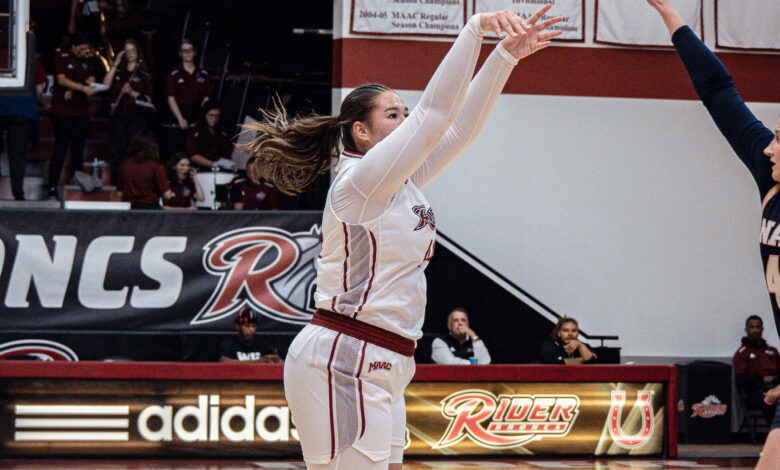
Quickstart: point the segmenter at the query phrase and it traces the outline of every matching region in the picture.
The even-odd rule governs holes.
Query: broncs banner
[[[141,330],[232,329],[231,319],[244,305],[252,306],[263,316],[261,326],[266,330],[296,330],[308,322],[314,311],[311,301],[316,279],[315,259],[320,249],[320,212],[297,212],[249,213],[169,211],[155,213],[153,218],[143,212],[51,211],[6,211],[1,211],[0,240],[0,329]]]
[[[44,453],[63,455],[227,456],[300,456],[299,439],[286,402],[281,381],[190,381],[5,379],[0,386],[0,445],[3,455],[40,455]],[[557,454],[606,455],[646,455],[663,453],[666,405],[663,383],[606,383],[414,382],[409,385],[405,394],[407,410],[406,455],[534,455]]]

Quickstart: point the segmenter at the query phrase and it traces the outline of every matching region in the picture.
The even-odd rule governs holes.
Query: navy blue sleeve
[[[762,198],[775,184],[771,176],[771,163],[762,151],[773,137],[773,133],[760,122],[747,107],[739,95],[732,79],[727,70],[720,61],[693,32],[688,26],[682,26],[672,36],[672,41],[689,75],[697,94],[709,112],[718,128],[736,153],[752,174],[758,186]]]

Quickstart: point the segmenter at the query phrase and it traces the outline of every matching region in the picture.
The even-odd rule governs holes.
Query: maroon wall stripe
[[[620,48],[573,47],[551,47],[520,62],[505,87],[504,93],[596,97],[674,99],[697,99],[684,68],[674,51]],[[355,38],[346,38],[333,41],[333,88],[353,88],[368,82],[378,82],[397,89],[422,90],[451,46],[450,42],[388,40]],[[743,98],[747,101],[780,102],[780,88],[777,83],[780,66],[780,55],[771,54],[719,53],[719,57],[730,71]],[[495,46],[491,44],[484,44],[480,56],[480,65]]]

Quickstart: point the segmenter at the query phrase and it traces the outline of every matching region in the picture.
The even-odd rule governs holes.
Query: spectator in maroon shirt
[[[171,197],[163,200],[163,209],[196,209],[193,204],[193,199],[200,201],[204,201],[204,194],[201,186],[196,176],[196,172],[190,161],[189,157],[184,152],[178,152],[171,158],[166,166],[166,172],[172,193]]]
[[[173,196],[169,183],[162,166],[159,162],[159,148],[153,135],[149,132],[142,132],[133,137],[128,148],[129,157],[123,161],[118,170],[116,186],[123,201],[131,202],[131,209],[161,209],[160,198],[169,199]]]
[[[182,60],[179,66],[169,73],[166,80],[165,94],[170,111],[165,128],[170,130],[165,134],[169,134],[164,141],[169,147],[171,152],[176,152],[184,149],[185,139],[190,128],[195,125],[199,117],[201,106],[210,99],[211,89],[208,73],[204,69],[197,67],[194,61],[196,53],[194,46],[190,40],[184,39],[180,42],[178,53]]]
[[[281,193],[272,183],[262,180],[258,182],[254,182],[247,175],[243,174],[235,178],[231,183],[230,199],[234,202],[234,210],[278,210],[280,207]],[[252,164],[254,157],[251,157],[247,162],[247,168]]]
[[[218,159],[222,158],[230,158],[232,146],[230,140],[225,132],[221,130],[219,122],[221,115],[221,110],[218,104],[211,101],[207,101],[203,108],[201,116],[197,126],[191,130],[186,139],[186,152],[196,166],[205,169],[211,168]]]
[[[49,195],[54,197],[59,182],[65,156],[70,143],[70,172],[74,173],[83,169],[83,154],[89,127],[89,97],[96,93],[96,89],[88,85],[95,81],[95,67],[89,40],[85,34],[79,33],[72,36],[70,51],[57,52],[54,59],[54,83],[52,97],[51,119],[55,135],[55,144],[49,167]]]
[[[780,372],[780,354],[777,349],[771,346],[762,338],[763,328],[763,320],[758,316],[752,315],[746,319],[745,331],[747,335],[741,339],[742,345],[734,354],[733,361],[736,383],[740,393],[744,394],[749,406],[762,409],[770,424],[774,416],[774,406],[765,406],[763,399],[763,394],[767,389],[772,387]]]
[[[129,39],[124,42],[123,50],[118,54],[113,65],[103,80],[104,85],[110,86],[110,93],[112,101],[112,113],[109,125],[109,132],[112,169],[116,169],[127,156],[127,147],[129,142],[134,135],[147,129],[149,108],[143,103],[151,103],[152,89],[151,77],[145,65],[139,45],[135,40]]]

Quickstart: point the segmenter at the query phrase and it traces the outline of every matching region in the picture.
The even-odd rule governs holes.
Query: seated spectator
[[[88,84],[95,82],[95,68],[94,59],[91,54],[91,45],[88,38],[85,34],[78,33],[72,36],[70,50],[60,51],[54,57],[54,83],[52,97],[51,119],[55,136],[55,143],[49,166],[49,197],[56,197],[56,189],[59,183],[65,157],[70,144],[70,170],[71,176],[77,171],[83,171],[83,155],[89,128],[89,97],[95,94],[96,90]]]
[[[123,50],[117,54],[114,64],[105,76],[103,80],[104,85],[110,86],[110,92],[112,103],[112,112],[109,124],[109,133],[112,170],[116,170],[127,156],[127,146],[133,136],[147,129],[150,110],[149,106],[151,102],[152,88],[151,76],[146,67],[138,43],[134,40],[130,39],[124,42]]]
[[[161,209],[160,202],[161,198],[170,200],[173,195],[162,165],[158,162],[159,152],[154,136],[149,132],[142,132],[133,137],[128,148],[129,157],[120,165],[117,175],[116,187],[123,201],[131,202],[131,209]]]
[[[196,166],[203,169],[210,169],[219,158],[229,159],[232,148],[230,140],[225,132],[221,130],[220,124],[221,110],[218,104],[208,100],[203,108],[197,126],[191,130],[186,139],[186,152]]]
[[[563,317],[559,319],[549,337],[544,342],[541,349],[541,362],[544,364],[564,364],[569,365],[594,363],[598,358],[589,345],[578,340],[579,330],[577,321],[570,317]]]
[[[244,307],[238,314],[234,320],[237,331],[237,335],[221,343],[220,350],[220,362],[243,362],[266,363],[282,363],[283,361],[279,355],[277,349],[265,341],[256,337],[258,317],[255,311],[248,307]]]
[[[477,364],[486,365],[491,363],[491,358],[485,344],[469,326],[469,321],[466,309],[457,306],[449,313],[447,324],[449,332],[434,340],[432,344],[432,359],[435,363],[448,365],[469,364]]]
[[[211,92],[211,88],[208,74],[204,69],[197,67],[194,61],[196,53],[193,43],[187,39],[180,41],[178,53],[183,61],[167,77],[165,88],[165,95],[170,112],[166,114],[165,139],[166,145],[165,152],[173,153],[184,150],[185,140],[191,127],[195,126],[200,116],[201,106],[208,102]]]
[[[193,199],[202,202],[204,198],[203,190],[196,176],[196,172],[186,154],[182,152],[178,152],[171,158],[166,166],[166,172],[172,194],[171,198],[163,200],[163,209],[196,209],[193,205]]]
[[[764,393],[772,387],[780,372],[780,355],[777,349],[771,346],[762,338],[763,328],[763,321],[759,316],[751,315],[746,319],[745,331],[747,335],[741,339],[742,346],[735,353],[733,357],[733,363],[737,387],[745,396],[748,406],[752,408],[761,409],[767,421],[771,423],[774,416],[774,407],[764,403]]]
[[[238,176],[231,182],[230,191],[230,198],[234,205],[234,210],[278,210],[280,206],[281,192],[271,183],[264,180],[256,183],[244,173]],[[247,161],[247,167],[250,165],[254,157]]]

